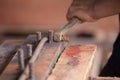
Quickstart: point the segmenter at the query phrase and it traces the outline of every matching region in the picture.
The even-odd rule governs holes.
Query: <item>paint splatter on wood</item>
[[[74,66],[78,65],[80,61],[79,62],[80,55],[79,57],[80,52],[81,52],[79,47],[81,46],[70,46],[68,50],[66,51],[66,55],[70,58],[67,64],[73,66]]]
[[[75,55],[79,54],[80,52],[80,48],[77,46],[72,46],[67,50],[66,54],[67,56],[72,57]]]
[[[67,64],[73,66],[77,66],[80,62],[81,58],[80,57],[80,53],[86,52],[84,53],[88,52],[92,52],[96,49],[93,48],[95,47],[90,45],[86,46],[82,46],[82,47],[79,45],[73,45],[75,46],[71,46],[67,49],[66,54],[68,58],[68,60]]]

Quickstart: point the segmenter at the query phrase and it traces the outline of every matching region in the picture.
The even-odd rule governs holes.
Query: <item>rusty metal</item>
[[[31,53],[33,53],[32,48],[32,44],[27,44],[28,50],[28,55],[30,58],[33,54]]]
[[[48,36],[49,40],[50,45],[53,41],[54,30],[53,32],[53,30],[49,30],[49,38]]]
[[[18,49],[18,53],[17,51],[18,55],[18,59],[20,70],[23,71],[25,67],[24,57],[24,53],[22,48]]]
[[[41,32],[36,32],[37,34],[37,40],[40,41],[42,37],[42,36]]]

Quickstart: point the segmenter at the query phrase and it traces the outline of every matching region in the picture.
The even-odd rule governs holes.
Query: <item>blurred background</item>
[[[21,34],[23,34],[21,35],[33,33],[37,31],[46,32],[50,29],[57,30],[64,26],[63,25],[67,23],[66,16],[67,11],[72,1],[73,0],[0,0],[0,32],[1,36],[0,38],[1,42],[5,40],[11,38],[7,35],[12,34],[12,38],[19,38]],[[114,16],[107,17],[99,20],[95,22],[91,23],[77,24],[70,32],[69,30],[69,34],[78,34],[93,35],[94,37],[93,41],[96,45],[100,46],[100,50],[105,56],[102,57],[106,60],[107,58],[106,54],[110,53],[112,50],[112,46],[114,41],[117,36],[119,29],[119,24],[118,15],[114,15]],[[83,40],[85,41],[82,43],[90,43],[90,41],[88,37],[87,39],[88,41]],[[17,33],[17,37],[16,35]],[[82,37],[84,37],[83,35]]]

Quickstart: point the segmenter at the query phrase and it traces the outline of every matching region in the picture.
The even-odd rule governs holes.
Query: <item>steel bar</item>
[[[49,38],[45,37],[43,38],[42,38],[37,47],[34,53],[33,54],[33,55],[30,60],[29,63],[35,63],[36,59],[37,61],[38,56],[42,55],[40,53],[45,43],[46,43],[48,39]],[[23,73],[18,80],[24,80],[28,78],[29,70],[29,66],[27,65]]]
[[[37,39],[38,41],[41,40],[42,37],[41,32],[36,32],[37,34]]]
[[[34,73],[34,69],[33,71],[34,65],[34,63],[30,63],[28,64],[29,66],[29,80],[35,80]]]
[[[18,53],[17,51],[18,55],[18,60],[19,66],[21,71],[23,71],[25,67],[24,57],[24,53],[22,48],[18,49]]]
[[[41,55],[40,53],[44,45],[48,39],[47,37],[44,37],[40,42],[37,47],[34,53],[33,54],[32,58],[30,60],[31,63],[34,63],[36,61],[37,57]]]
[[[53,30],[49,30],[49,43],[51,44],[53,42],[53,38],[54,32]]]
[[[28,50],[28,55],[30,58],[33,54],[31,53],[33,53],[32,48],[32,44],[27,44]]]

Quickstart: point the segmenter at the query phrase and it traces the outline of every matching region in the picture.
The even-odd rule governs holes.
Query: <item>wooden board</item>
[[[120,78],[114,77],[96,77],[91,80],[120,80]]]
[[[96,48],[96,46],[92,45],[82,45],[84,46],[76,45],[69,45],[66,49],[62,54],[57,63],[51,74],[48,78],[47,80],[87,80],[89,75],[89,73],[91,69],[93,62],[95,54]]]

